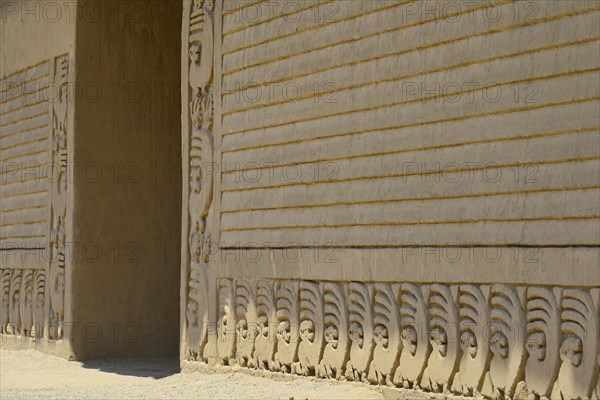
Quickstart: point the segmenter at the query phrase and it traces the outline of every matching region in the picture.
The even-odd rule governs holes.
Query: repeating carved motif
[[[11,275],[10,300],[9,311],[10,309],[10,319],[7,328],[7,334],[19,334],[21,331],[21,297],[22,275],[22,270],[14,270]]]
[[[321,285],[318,283],[306,281],[300,281],[300,315],[298,357],[298,361],[292,365],[292,372],[304,376],[315,375],[321,359],[325,343],[323,334],[324,318],[324,308]]]
[[[222,279],[217,282],[218,286],[219,310],[219,315],[217,323],[217,348],[219,360],[226,365],[233,364],[235,360],[236,342],[236,328],[237,328],[234,285],[234,280]]]
[[[44,319],[45,287],[45,271],[28,269],[23,270],[17,269],[4,269],[0,271],[2,301],[0,305],[0,333],[8,335],[20,335],[26,337],[43,337]]]
[[[258,334],[256,320],[257,322],[257,316],[255,304],[256,289],[256,285],[255,281],[239,280],[236,283],[236,315],[237,319],[236,330],[237,343],[236,354],[236,359],[239,365],[247,367],[252,360],[254,351],[255,341]]]
[[[553,390],[553,398],[574,399],[585,399],[591,397],[597,377],[598,369],[597,356],[600,345],[598,308],[600,304],[600,289],[596,288],[588,292],[581,289],[563,289],[561,303],[561,327],[563,339],[560,349],[560,358],[562,362],[557,380]]]
[[[375,343],[374,339],[373,324],[373,316],[372,303],[373,305],[372,287],[361,283],[353,282],[349,284],[349,293],[348,297],[349,307],[349,328],[348,335],[351,340],[350,358],[346,366],[346,379],[365,382],[369,381],[367,375],[369,366],[372,360],[372,354]]]
[[[340,284],[332,282],[324,282],[323,287],[324,309],[324,327],[325,347],[317,376],[330,378],[341,379],[343,378],[344,367],[347,363],[349,355],[348,350],[351,343],[348,330],[348,312],[345,299],[344,287]]]
[[[257,321],[256,323],[258,335],[255,342],[254,361],[252,366],[261,369],[274,369],[274,361],[277,339],[275,333],[277,325],[277,309],[273,283],[268,280],[259,280],[257,284]]]
[[[399,364],[394,377],[394,383],[405,388],[418,388],[431,348],[428,339],[429,315],[429,311],[424,299],[422,288],[425,292],[425,298],[427,296],[429,288],[427,286],[421,287],[414,284],[405,283],[401,287],[401,305],[400,309],[401,319],[401,330],[402,350]]]
[[[67,108],[69,99],[68,80],[68,56],[64,55],[55,59],[54,70],[54,86],[57,91],[52,102],[52,163],[53,183],[51,187],[50,225],[51,223],[50,240],[51,255],[49,268],[50,314],[50,325],[48,331],[49,338],[53,340],[60,340],[63,335],[66,257],[65,253],[67,204],[67,137],[68,129]]]
[[[559,368],[559,354],[557,345],[560,341],[560,318],[557,300],[560,295],[560,290],[552,290],[548,288],[532,287],[527,289],[527,333],[526,348],[528,356],[525,368],[525,373],[528,392],[534,396],[548,398],[551,394],[553,384],[556,379]]]
[[[489,370],[486,375],[485,386],[482,392],[489,397],[498,398],[505,396],[513,397],[517,385],[521,380],[524,373],[526,354],[524,342],[526,325],[525,311],[522,305],[525,292],[524,288],[515,289],[505,285],[493,285],[491,289],[491,322],[489,331],[491,351],[493,352]],[[517,290],[521,293],[520,297]]]
[[[399,289],[399,285],[391,286],[387,284],[378,283],[374,285],[374,333],[375,347],[373,353],[373,359],[370,366],[368,376],[369,381],[373,383],[382,384],[393,385],[392,377],[398,364],[398,355],[401,350],[400,327],[400,321],[397,300],[397,294]]]
[[[299,325],[300,304],[299,297],[299,282],[295,281],[276,282],[277,288],[276,292],[277,298],[277,326],[276,330],[277,344],[277,351],[274,362],[276,371],[291,372],[292,366],[298,361]]]
[[[44,330],[45,322],[44,318],[45,298],[45,271],[41,270],[37,270],[34,275],[35,287],[34,292],[35,296],[34,299],[33,312],[34,322],[32,336],[40,338],[44,336]]]
[[[24,270],[22,280],[20,316],[22,327],[22,334],[26,336],[31,336],[34,329],[33,322],[34,324],[33,313],[33,299],[34,289],[33,270]]]
[[[444,285],[435,284],[431,286],[428,303],[431,316],[430,321],[430,343],[432,348],[422,380],[421,386],[425,389],[437,392],[446,392],[452,381],[454,375],[458,370],[462,352],[459,342],[459,324],[460,318],[456,303],[458,295],[458,286],[449,287]]]
[[[490,321],[490,312],[488,304],[489,286],[478,287],[473,285],[461,285],[459,288],[460,342],[462,353],[459,371],[455,376],[452,387],[453,391],[469,395],[474,395],[480,392],[485,374],[489,366],[490,359],[489,336],[486,331]]]
[[[189,46],[189,74],[188,78],[190,95],[190,123],[191,130],[189,160],[189,199],[188,208],[190,228],[188,240],[190,262],[189,269],[186,315],[187,325],[186,334],[187,358],[207,361],[204,350],[208,340],[208,306],[207,302],[208,284],[208,268],[211,234],[207,226],[206,221],[212,201],[213,187],[212,167],[214,146],[212,133],[213,117],[212,96],[210,89],[213,78],[213,23],[214,1],[193,1],[191,12]]]
[[[217,329],[218,360],[223,364],[244,366],[341,380],[346,379],[449,394],[456,393],[491,399],[584,399],[598,398],[599,351],[600,289],[517,287],[506,285],[434,285],[339,282],[247,280],[222,279],[217,282],[219,317]]]
[[[1,271],[0,279],[1,279],[0,285],[1,291],[2,300],[0,311],[0,333],[4,334],[7,333],[9,321],[10,321],[10,303],[11,275],[11,270],[6,269]]]

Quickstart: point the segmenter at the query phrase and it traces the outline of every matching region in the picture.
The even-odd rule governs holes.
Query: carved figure
[[[349,305],[349,324],[348,335],[351,341],[350,358],[346,366],[345,375],[347,379],[352,380],[366,382],[368,381],[367,376],[369,366],[372,360],[373,350],[375,344],[373,330],[373,312],[372,308],[373,300],[373,292],[370,286],[361,283],[353,282],[349,284],[349,293],[348,297]]]
[[[373,332],[375,344],[372,361],[369,369],[368,376],[369,381],[373,383],[383,385],[383,384],[393,386],[392,376],[398,364],[398,356],[401,350],[400,327],[399,312],[396,298],[396,294],[399,289],[398,285],[391,286],[387,284],[379,283],[374,285],[374,330]]]

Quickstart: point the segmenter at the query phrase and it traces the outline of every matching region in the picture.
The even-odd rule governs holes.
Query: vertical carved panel
[[[524,344],[526,323],[525,318],[525,312],[516,289],[505,285],[493,285],[491,289],[491,321],[489,333],[492,356],[489,372],[487,373],[483,393],[489,397],[500,398],[504,395],[512,397],[516,387],[524,374],[524,368],[526,353]]]
[[[253,356],[255,341],[258,333],[256,322],[257,318],[255,301],[256,293],[256,281],[236,280],[236,315],[237,319],[236,330],[237,343],[236,348],[236,359],[239,365],[246,366],[253,360]]]
[[[277,321],[278,323],[276,332],[277,342],[277,352],[275,356],[275,369],[284,372],[291,372],[291,368],[298,360],[299,326],[300,303],[299,298],[299,283],[296,281],[283,281],[277,283],[277,288],[276,292],[277,298]]]
[[[22,279],[21,298],[20,303],[21,307],[20,311],[20,315],[22,327],[22,334],[26,336],[31,336],[34,327],[33,326],[34,321],[33,316],[34,281],[34,270],[24,270]]]
[[[430,342],[432,350],[428,360],[427,367],[424,372],[421,385],[422,387],[435,392],[441,392],[446,391],[458,369],[462,352],[459,343],[459,315],[456,303],[458,288],[457,286],[450,287],[443,285],[436,284],[431,286],[428,302],[428,307],[431,313],[430,326]]]
[[[324,318],[323,311],[323,299],[321,291],[321,284],[307,281],[300,281],[300,318],[299,333],[298,362],[294,364],[294,368],[293,372],[302,375],[314,375],[321,359],[325,343],[323,335]]]
[[[1,271],[1,279],[0,286],[2,299],[1,297],[0,320],[0,333],[8,333],[8,325],[10,320],[11,288],[11,270],[7,269]]]
[[[218,288],[219,314],[217,325],[217,348],[219,360],[225,365],[228,365],[235,360],[236,332],[237,323],[236,318],[235,296],[234,289],[234,280],[222,279],[217,282]]]
[[[22,272],[21,270],[14,270],[11,275],[10,300],[10,304],[9,308],[10,312],[9,317],[9,322],[7,328],[7,334],[19,334],[21,331],[21,312],[20,308],[21,300],[21,294]]]
[[[186,345],[189,358],[207,361],[204,349],[208,340],[208,312],[209,306],[208,289],[208,267],[211,235],[206,222],[212,202],[213,188],[212,164],[214,151],[212,130],[213,124],[213,112],[211,87],[213,80],[213,37],[214,1],[196,1],[191,2],[189,40],[187,44],[189,53],[188,95],[185,101],[189,100],[190,118],[186,127],[189,137],[184,138],[189,142],[189,196],[188,200],[189,232],[187,240],[189,252],[189,269],[186,315]]]
[[[557,295],[550,288],[530,287],[527,291],[527,335],[526,348],[529,356],[526,363],[525,374],[528,391],[537,396],[550,397],[553,383],[556,379],[560,365],[558,349],[560,338],[560,317],[558,311]],[[560,297],[560,292],[556,291]]]
[[[597,308],[600,302],[600,289],[595,289],[591,291],[576,289],[566,289],[562,292],[561,309],[561,316],[562,320],[561,327],[563,339],[560,349],[560,357],[562,362],[554,389],[553,398],[557,398],[582,399],[591,397],[597,373],[597,356],[600,344]]]
[[[429,311],[425,302],[422,290],[425,290],[425,298],[428,293],[428,287],[419,287],[418,285],[406,283],[401,285],[401,305],[400,309],[401,319],[401,331],[402,349],[399,366],[396,371],[394,378],[394,384],[408,388],[418,387],[431,349],[428,339],[429,319]]]
[[[373,359],[370,366],[368,376],[369,381],[373,383],[392,385],[392,380],[393,374],[398,364],[398,355],[401,349],[400,328],[400,323],[398,306],[396,296],[399,287],[395,284],[393,288],[387,284],[379,283],[374,285],[374,329],[373,333],[375,342],[375,348],[373,354]]]
[[[473,285],[461,285],[459,297],[460,331],[460,342],[462,353],[459,372],[455,377],[452,387],[454,391],[469,395],[480,392],[484,376],[489,366],[490,359],[489,336],[486,331],[490,321],[490,312],[487,301],[489,294],[489,286],[478,287]]]
[[[64,311],[66,255],[65,251],[66,235],[68,165],[67,164],[67,145],[68,123],[67,112],[69,99],[68,88],[69,60],[66,54],[55,59],[54,68],[54,87],[55,91],[51,107],[52,131],[51,135],[52,147],[52,173],[50,217],[50,243],[51,255],[49,269],[50,324],[48,330],[48,337],[53,340],[60,340],[63,335]]]
[[[34,272],[34,278],[35,283],[34,294],[33,314],[34,324],[34,330],[33,335],[38,338],[44,337],[45,317],[44,319],[45,299],[45,289],[46,285],[45,278],[45,271],[39,270]]]
[[[375,345],[373,327],[373,316],[372,303],[373,305],[372,287],[362,283],[352,282],[349,286],[348,303],[349,301],[349,336],[351,340],[350,357],[346,367],[346,379],[367,382],[367,375],[369,366],[372,360],[373,349]]]
[[[324,329],[325,347],[317,376],[339,379],[343,378],[343,369],[347,362],[349,354],[350,340],[348,332],[348,313],[344,291],[344,287],[340,284],[332,282],[325,282],[323,286],[324,310]]]
[[[276,301],[273,284],[270,280],[259,280],[257,284],[257,325],[258,335],[255,342],[254,367],[261,369],[273,369],[276,346],[276,341],[275,330],[277,326],[277,312]]]

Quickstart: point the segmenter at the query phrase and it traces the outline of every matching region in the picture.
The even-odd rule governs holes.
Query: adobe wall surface
[[[71,186],[66,175],[72,145],[69,141],[72,134],[73,97],[67,91],[67,82],[72,80],[74,61],[75,29],[74,15],[61,14],[67,10],[46,3],[2,2],[0,20],[0,133],[1,194],[0,219],[0,242],[2,303],[0,309],[2,347],[34,348],[66,357],[70,352],[64,333],[65,309],[68,309],[69,299],[65,274],[67,234],[71,220],[67,207]]]
[[[502,397],[598,398],[600,289],[599,154],[599,7],[593,1],[359,2],[328,1],[288,3],[184,1],[182,65],[183,181],[181,316],[181,358],[188,367],[192,362],[229,365],[448,393]]]
[[[2,207],[0,243],[2,247],[2,347],[34,348],[76,358],[120,356],[173,356],[177,350],[181,188],[180,109],[180,36],[181,4],[168,2],[78,2],[73,15],[65,14],[75,5],[52,2],[3,2],[2,47],[3,68],[1,118]],[[49,3],[58,4],[63,15],[59,22],[46,23]],[[24,13],[37,5],[39,21]],[[16,11],[5,9],[8,3],[19,6]]]

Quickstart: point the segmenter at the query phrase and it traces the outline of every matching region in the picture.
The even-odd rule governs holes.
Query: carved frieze
[[[434,285],[282,280],[244,280],[220,279],[217,283],[219,293],[217,335],[220,363],[342,380],[346,379],[447,394],[456,393],[493,399],[514,399],[528,396],[533,399],[568,398],[593,399],[598,389],[598,358],[599,289],[516,287],[508,285]]]
[[[207,355],[203,353],[207,344],[208,320],[208,269],[211,235],[210,230],[207,226],[207,218],[211,206],[213,193],[213,179],[211,167],[213,162],[213,102],[211,88],[213,77],[213,23],[214,1],[192,1],[190,13],[190,31],[188,44],[189,58],[188,95],[184,100],[189,102],[189,120],[184,129],[189,146],[189,189],[188,204],[189,232],[187,240],[189,251],[188,278],[186,306],[186,339],[187,357],[192,360],[207,361]]]

